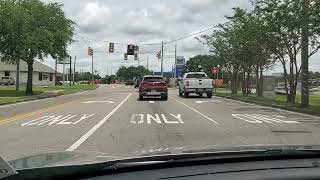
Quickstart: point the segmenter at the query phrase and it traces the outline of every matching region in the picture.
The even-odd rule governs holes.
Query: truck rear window
[[[206,75],[204,74],[189,74],[185,77],[188,78],[198,78],[196,79],[200,78],[198,79],[202,78],[206,78]]]
[[[165,80],[163,78],[163,77],[145,77],[143,81],[152,82],[156,82]]]

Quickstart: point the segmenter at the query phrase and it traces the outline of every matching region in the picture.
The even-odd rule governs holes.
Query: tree
[[[253,0],[254,12],[264,23],[266,30],[268,31],[266,40],[267,44],[266,44],[276,59],[281,62],[284,72],[285,85],[287,97],[287,101],[290,103],[295,103],[296,89],[301,70],[301,66],[298,65],[298,57],[301,51],[301,47],[302,27],[304,18],[302,10],[302,0]],[[310,52],[309,57],[316,53],[320,47],[319,37],[320,33],[320,2],[317,0],[310,0],[310,7],[307,14],[308,26],[308,35],[310,43],[309,46]]]
[[[135,78],[141,77],[148,74],[151,74],[151,71],[150,71],[143,66],[140,66],[136,67],[132,66],[128,67],[123,66],[119,68],[116,74],[121,80],[129,80]]]
[[[33,67],[33,63],[36,58],[42,60],[49,55],[55,59],[59,58],[63,58],[67,56],[66,47],[72,40],[74,30],[73,26],[74,22],[66,18],[60,4],[54,3],[45,3],[38,0],[2,0],[0,3],[0,48],[0,54],[2,54],[2,60],[13,64],[18,58],[28,63],[28,74],[26,94],[32,94]]]
[[[184,71],[185,73],[188,69],[189,72],[196,72],[202,70],[211,78],[214,78],[211,70],[213,67],[222,66],[222,61],[219,57],[211,55],[197,55],[195,56],[190,58],[187,62],[185,68],[184,66]],[[201,68],[198,67],[198,65],[201,65]]]
[[[223,62],[221,64],[231,75],[231,90],[233,94],[236,94],[241,81],[242,92],[246,95],[251,93],[252,83],[252,78],[255,71],[256,79],[257,94],[262,97],[262,92],[263,78],[262,74],[263,70],[271,65],[270,57],[271,53],[267,50],[263,44],[263,40],[265,36],[264,28],[262,23],[253,13],[248,13],[244,10],[239,8],[234,8],[234,12],[233,16],[227,16],[227,22],[219,25],[217,30],[216,30],[210,35],[203,35],[200,40],[209,47],[211,53]]]

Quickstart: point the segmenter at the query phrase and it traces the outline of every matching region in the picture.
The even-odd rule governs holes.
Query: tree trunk
[[[241,80],[242,84],[241,83],[242,93],[243,95],[247,95],[246,90],[246,72],[244,71],[240,74],[242,74],[241,78],[242,76]]]
[[[33,78],[33,61],[29,61],[27,62],[28,66],[28,72],[27,83],[26,92],[24,93],[29,94],[33,94],[32,86]]]
[[[237,70],[233,70],[232,73],[231,86],[231,90],[232,94],[237,94],[238,90],[238,72]]]
[[[262,98],[263,94],[263,68],[261,65],[260,70],[259,83],[258,81],[259,85],[258,97],[259,96],[261,96]]]

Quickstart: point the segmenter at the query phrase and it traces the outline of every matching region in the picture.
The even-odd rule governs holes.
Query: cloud
[[[87,53],[87,46],[93,47],[96,52],[94,58],[94,67],[103,75],[112,68],[115,70],[122,65],[129,66],[138,64],[131,58],[127,61],[123,61],[123,54],[126,50],[126,44],[137,43],[159,43],[162,41],[169,41],[209,27],[215,24],[220,23],[225,19],[224,15],[232,13],[232,7],[239,6],[246,9],[249,5],[249,0],[169,0],[171,1],[157,0],[148,1],[142,0],[121,0],[80,0],[76,1],[64,0],[44,0],[47,2],[52,1],[64,4],[63,9],[68,17],[77,23],[75,39],[79,40],[69,47],[72,57],[77,56],[77,70],[81,69],[85,71],[91,71],[91,60]],[[186,60],[195,55],[208,53],[206,47],[202,46],[198,41],[191,37],[181,41],[176,42],[178,46],[178,55],[186,56]],[[153,70],[160,71],[160,63],[156,59],[155,52],[160,50],[161,46],[140,46],[140,52],[152,52],[148,54],[139,54],[142,64],[146,65],[147,57],[149,60],[149,67]],[[165,59],[164,66],[165,70],[170,70],[174,60],[173,53],[168,53]],[[108,47],[106,42],[117,42],[125,45],[115,44],[115,50],[117,53],[111,54],[106,52]],[[174,43],[165,46],[165,50],[173,52],[174,49]],[[52,65],[51,59],[45,62]]]
[[[84,6],[83,10],[78,12],[78,18],[77,16],[79,28],[82,32],[87,33],[93,33],[108,29],[108,27],[109,23],[107,22],[111,19],[112,13],[111,9],[107,6],[101,6],[99,3],[95,2],[90,2]]]

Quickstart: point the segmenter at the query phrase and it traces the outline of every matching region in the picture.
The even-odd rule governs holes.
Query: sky
[[[252,9],[249,0],[147,0],[79,0],[75,1],[67,0],[43,0],[46,2],[56,2],[61,4],[67,18],[71,19],[76,22],[75,30],[74,41],[69,47],[69,52],[74,60],[76,55],[76,71],[91,71],[91,57],[87,55],[87,50],[88,46],[92,47],[94,51],[94,69],[102,76],[114,74],[120,66],[137,66],[138,64],[146,66],[153,71],[160,71],[160,62],[156,57],[156,52],[160,50],[162,41],[166,42],[172,40],[192,34],[226,21],[225,15],[232,15],[232,7],[240,7],[246,9]],[[177,56],[183,56],[188,60],[189,58],[199,54],[209,54],[208,48],[193,37],[190,37],[164,46],[164,71],[171,71],[174,61],[174,49],[176,43],[177,45]],[[139,62],[134,60],[131,55],[126,62],[123,57],[128,44],[135,44],[139,46]],[[319,71],[320,65],[320,58],[319,53],[310,60],[310,69]],[[108,53],[108,47],[110,42],[115,43],[115,53]],[[44,63],[54,68],[54,60],[50,58],[44,60]],[[275,72],[281,72],[281,67],[277,65],[270,71]],[[58,65],[58,70],[62,73],[62,65]]]

